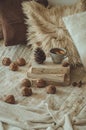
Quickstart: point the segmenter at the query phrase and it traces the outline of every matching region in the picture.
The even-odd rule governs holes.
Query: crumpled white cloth
[[[2,122],[18,127],[16,130],[18,129],[23,130],[39,130],[43,129],[48,130],[59,130],[60,127],[64,127],[61,129],[66,130],[73,130],[73,125],[76,124],[80,125],[80,119],[78,122],[77,113],[79,113],[81,111],[83,113],[81,110],[86,111],[85,103],[86,99],[83,99],[81,95],[81,97],[79,97],[82,93],[84,97],[86,94],[86,92],[81,90],[80,88],[76,88],[71,94],[67,100],[62,104],[59,110],[53,110],[55,109],[54,107],[56,106],[52,106],[53,101],[54,103],[55,98],[51,95],[47,96],[47,98],[38,104],[35,108],[30,106],[31,107],[21,105],[19,104],[14,105],[8,104],[4,102],[0,101],[0,122]],[[85,121],[85,117],[82,117],[81,120],[81,124],[85,125],[86,124],[82,123],[82,118],[84,122]],[[3,126],[2,123],[0,125],[2,129],[3,130]],[[76,117],[73,122],[73,117],[75,116]],[[70,104],[70,99],[72,96],[71,102]],[[84,87],[83,89],[85,89]],[[77,93],[77,97],[76,95]],[[76,100],[77,98],[77,102]],[[84,106],[84,110],[83,109]]]
[[[47,127],[47,130],[53,130],[57,128],[57,126],[50,115],[48,113],[44,114],[45,112],[39,108],[39,112],[40,110],[43,114],[38,115],[40,114],[36,112],[38,111],[36,107],[36,109],[32,109],[32,111],[30,110],[26,107],[24,107],[20,105],[12,105],[2,102],[0,102],[0,121],[3,122],[4,122],[10,125],[17,126],[16,128],[21,130],[22,129],[28,130],[29,129],[39,129],[44,128],[46,129]],[[66,115],[65,116],[64,130],[69,130],[69,127],[70,128],[71,128],[70,130],[72,130],[73,130],[72,127],[72,126],[68,117],[70,116]],[[2,129],[0,129],[1,130],[3,130],[3,127],[2,122],[0,125]],[[59,129],[60,124],[58,127]],[[49,123],[46,122],[48,121]],[[62,122],[63,124],[63,121]],[[20,128],[17,128],[18,127]]]
[[[20,45],[12,47],[4,47],[1,43],[0,45],[0,58],[1,56],[0,65],[0,115],[0,130],[73,130],[86,130],[86,84],[84,84],[81,89],[77,87],[73,88],[70,84],[69,88],[68,86],[63,87],[59,86],[57,86],[57,91],[55,95],[50,95],[46,94],[45,88],[42,89],[36,88],[32,86],[33,95],[30,97],[22,97],[21,92],[20,83],[22,79],[27,77],[27,70],[28,72],[30,58],[31,50],[26,47],[27,46]],[[18,72],[14,72],[10,71],[8,67],[3,66],[1,62],[3,57],[6,57],[4,56],[9,57],[14,61],[19,57],[23,57],[27,60],[27,65],[23,67],[20,67]],[[81,81],[86,81],[86,73],[84,76],[81,69],[79,70],[75,69],[77,70],[74,70],[74,74],[71,75],[71,79],[74,81],[78,81],[83,80]],[[8,94],[12,94],[14,95],[17,102],[18,103],[14,105],[8,104],[2,101],[3,96],[6,95],[10,95]]]

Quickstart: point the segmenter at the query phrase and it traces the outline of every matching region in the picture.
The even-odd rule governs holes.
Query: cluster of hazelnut
[[[20,58],[18,59],[14,62],[12,62],[10,58],[6,57],[4,57],[2,61],[2,64],[5,66],[9,66],[10,68],[10,70],[14,71],[18,71],[19,66],[23,66],[26,65],[26,62],[24,58]],[[23,79],[21,82],[21,92],[22,96],[31,96],[32,94],[32,89],[30,88],[31,86],[31,81],[28,79]],[[46,87],[46,90],[48,94],[55,94],[56,92],[56,87],[52,85],[47,86],[46,81],[42,79],[40,79],[36,81],[36,84],[37,88],[42,88]],[[15,104],[16,103],[14,95],[8,95],[6,96],[5,96],[4,100],[6,103]]]
[[[31,86],[31,81],[28,79],[23,79],[21,83],[21,88],[22,86],[21,92],[23,96],[31,96],[32,94],[32,89],[30,88]],[[9,96],[5,96],[4,100],[6,103],[15,104],[16,103],[14,95],[7,95]]]
[[[21,83],[22,91],[21,92],[23,96],[31,96],[32,94],[32,89],[30,88],[31,86],[31,81],[28,79],[23,79]]]
[[[40,79],[36,81],[36,87],[39,88],[45,88],[46,86],[46,90],[48,94],[55,94],[56,92],[56,87],[52,85],[47,86],[46,81],[42,79]],[[31,85],[31,81],[29,79],[25,79],[23,80],[22,81],[22,85],[21,83],[22,87],[22,95],[25,96],[31,96],[32,94],[32,89],[28,87],[32,86]]]
[[[28,79],[23,79],[21,83],[21,92],[22,96],[27,96],[27,97],[32,95],[33,93],[31,87],[31,81]],[[42,79],[40,79],[36,81],[36,84],[37,88],[42,88],[46,87],[46,90],[47,94],[55,94],[56,92],[56,87],[52,85],[47,86],[46,81]],[[9,96],[5,96],[4,100],[6,103],[15,104],[16,103],[14,95],[7,95]]]
[[[46,90],[47,94],[55,94],[56,92],[56,87],[53,85],[48,85],[47,87],[46,81],[42,79],[38,79],[40,80],[37,80],[36,84],[37,88],[42,88],[46,87]]]
[[[5,66],[9,66],[10,70],[14,71],[18,71],[19,67],[19,66],[23,66],[26,65],[26,62],[24,58],[20,58],[18,59],[14,62],[12,62],[10,58],[6,57],[4,57],[2,61],[2,64]],[[31,86],[31,81],[28,79],[23,79],[21,83],[21,92],[22,96],[31,96],[32,94],[32,89],[30,88]],[[47,86],[46,81],[42,79],[40,79],[36,81],[36,84],[37,88],[42,88],[46,87],[46,92],[49,94],[55,94],[56,92],[56,87],[52,85]],[[4,100],[6,103],[15,104],[16,102],[14,95],[8,95],[6,96],[5,96]]]
[[[4,57],[2,61],[2,64],[5,66],[9,66],[10,70],[14,71],[18,71],[20,65],[21,66],[27,65],[26,64],[26,62],[24,58],[20,58],[18,59],[14,62],[12,62],[10,58],[6,57]]]

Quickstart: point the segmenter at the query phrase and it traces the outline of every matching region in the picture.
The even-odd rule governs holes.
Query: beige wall
[[[54,4],[55,6],[55,3],[64,4],[72,4],[80,0],[48,0],[48,1],[52,6]]]

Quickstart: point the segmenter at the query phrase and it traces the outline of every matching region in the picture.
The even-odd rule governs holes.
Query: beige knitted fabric
[[[37,88],[32,85],[31,87],[33,92],[32,96],[28,97],[22,96],[21,91],[21,80],[27,77],[27,72],[29,68],[29,63],[31,56],[30,54],[32,53],[31,49],[30,49],[24,45],[19,45],[15,46],[7,47],[4,46],[0,40],[0,90],[0,130],[86,130],[86,83],[85,85],[86,79],[86,73],[84,73],[83,68],[79,68],[75,69],[72,70],[71,78],[72,82],[75,81],[79,82],[81,79],[84,83],[81,88],[77,87],[73,87],[72,85],[63,87],[61,86],[57,86],[56,89],[56,94],[54,95],[50,94],[50,95],[46,93],[46,88]],[[18,71],[14,72],[9,69],[9,66],[4,66],[2,65],[2,61],[3,57],[10,57],[12,61],[16,61],[16,59],[20,57],[24,57],[25,58],[27,63],[26,66],[21,67],[20,66]],[[16,100],[16,104],[14,105],[8,104],[4,102],[3,101],[4,96],[10,94],[14,95],[14,96]],[[56,125],[53,124],[56,123]]]
[[[71,6],[59,6],[51,7],[50,9],[46,8],[39,4],[33,1],[31,2],[25,2],[21,5],[23,5],[23,10],[27,17],[27,20],[26,18],[25,22],[28,26],[27,35],[28,44],[32,44],[34,49],[38,45],[39,45],[44,49],[46,53],[49,53],[49,50],[54,47],[62,47],[66,49],[67,49],[68,53],[69,60],[71,64],[75,64],[80,63],[80,59],[77,51],[70,36],[69,35],[67,30],[62,19],[63,16],[67,16],[75,13],[80,12],[83,10],[82,7],[82,3],[81,1]]]

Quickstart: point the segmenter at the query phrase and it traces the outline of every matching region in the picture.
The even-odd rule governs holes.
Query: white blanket
[[[32,86],[33,95],[30,97],[22,97],[21,92],[20,83],[22,79],[27,77],[27,73],[29,66],[31,51],[30,49],[23,45],[20,45],[12,47],[4,47],[4,45],[0,44],[0,58],[1,56],[0,63],[0,113],[0,130],[86,130],[86,84],[83,85],[82,88],[74,87],[71,86],[73,85],[63,87],[61,86],[57,86],[57,91],[55,95],[49,95],[46,93],[45,88],[36,88]],[[24,67],[20,67],[19,71],[17,72],[12,72],[9,68],[2,65],[1,61],[4,56],[6,56],[10,57],[14,61],[19,57],[23,57],[27,60],[27,65]],[[83,68],[77,68],[77,69],[73,71],[71,75],[72,81],[77,81],[82,80],[84,83],[86,80],[86,75],[83,71]],[[8,94],[12,94],[14,95],[17,102],[18,103],[14,105],[8,104],[2,101],[3,96]]]

